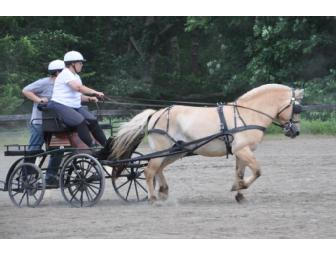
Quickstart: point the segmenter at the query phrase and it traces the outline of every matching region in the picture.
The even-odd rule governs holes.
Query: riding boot
[[[101,150],[94,152],[93,156],[94,155],[97,159],[101,160],[105,160],[109,157],[112,152],[113,143],[114,141],[112,137],[110,137],[106,142],[104,147]]]
[[[87,121],[82,121],[76,128],[76,130],[80,139],[89,147],[92,147],[93,143],[88,126],[86,122]]]
[[[90,130],[95,139],[101,144],[99,145],[105,146],[107,140],[105,135],[103,131],[99,125],[97,121],[98,120],[88,120],[89,124],[88,123],[88,127]]]

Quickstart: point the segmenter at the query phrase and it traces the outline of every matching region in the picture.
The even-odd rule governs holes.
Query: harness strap
[[[223,110],[223,105],[218,105],[217,110],[219,116],[220,122],[220,131],[223,135],[223,137],[222,138],[226,146],[227,152],[228,152],[227,156],[228,158],[228,154],[233,154],[232,151],[232,143],[233,139],[232,134],[248,130],[259,130],[263,132],[265,132],[266,128],[262,126],[256,125],[247,125],[240,115],[235,102],[234,109],[234,119],[235,127],[231,129],[228,129]],[[237,128],[236,115],[237,114],[239,118],[242,122],[244,126],[238,127]]]
[[[218,104],[217,111],[219,116],[220,122],[220,132],[224,134],[230,134],[228,131],[228,127],[225,119],[223,110],[223,106],[221,103],[219,106]],[[232,139],[230,139],[229,140],[229,135],[223,135],[222,139],[223,139],[224,142],[228,153],[227,154],[227,158],[230,153],[232,156],[232,149],[231,142],[232,144]],[[230,136],[231,138],[232,136],[232,135]]]
[[[239,110],[237,106],[237,102],[235,100],[234,104],[234,108],[233,106],[235,114],[236,116],[236,111],[239,119],[240,119],[244,126],[247,126],[245,122],[241,116]],[[235,123],[235,127],[237,127],[236,122]]]
[[[229,129],[228,128],[224,115],[223,110],[223,106],[221,103],[219,106],[218,104],[217,110],[220,120],[220,131],[224,133],[225,132]]]
[[[156,125],[161,118],[165,112],[168,112],[167,119],[167,123],[166,130],[168,133],[169,127],[169,117],[170,109],[174,106],[172,105],[168,107],[164,109],[164,110],[161,114],[156,120],[154,123],[153,127],[152,128],[154,129]]]
[[[148,134],[154,133],[164,135],[167,137],[175,144],[177,143],[177,141],[165,131],[161,129],[150,129],[149,131],[148,129]]]
[[[254,130],[256,129],[261,131],[264,132],[266,131],[266,128],[262,126],[256,125],[248,125],[244,126],[238,127],[228,130],[229,133],[236,133],[248,130]]]

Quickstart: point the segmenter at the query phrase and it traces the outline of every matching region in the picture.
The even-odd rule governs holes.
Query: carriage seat
[[[39,104],[38,107],[39,110],[42,111],[42,128],[44,132],[57,133],[70,132],[71,130],[70,128],[65,125],[63,121],[59,118],[54,110],[50,109],[47,105],[43,104]]]
[[[83,149],[89,148],[79,137],[77,132],[73,128],[66,126],[64,122],[60,119],[54,110],[48,108],[48,105],[43,105],[39,104],[38,109],[42,111],[42,127],[47,150],[62,147],[71,147]],[[93,136],[92,137],[94,140]]]

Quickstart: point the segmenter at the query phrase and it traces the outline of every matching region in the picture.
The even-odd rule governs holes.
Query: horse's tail
[[[119,130],[114,140],[111,157],[116,159],[120,159],[130,157],[133,152],[140,143],[144,137],[146,132],[145,131],[147,127],[148,122],[150,118],[156,111],[151,109],[147,109],[135,116],[128,122],[121,125]]]

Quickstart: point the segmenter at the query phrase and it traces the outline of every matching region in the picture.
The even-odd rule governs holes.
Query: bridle
[[[300,123],[300,121],[297,121],[293,120],[294,114],[300,114],[302,111],[302,107],[299,103],[295,103],[297,102],[295,96],[295,92],[293,88],[292,90],[292,96],[288,105],[287,105],[281,110],[280,110],[276,116],[279,118],[280,114],[287,109],[292,106],[292,110],[290,120],[289,118],[289,122],[296,123]]]

